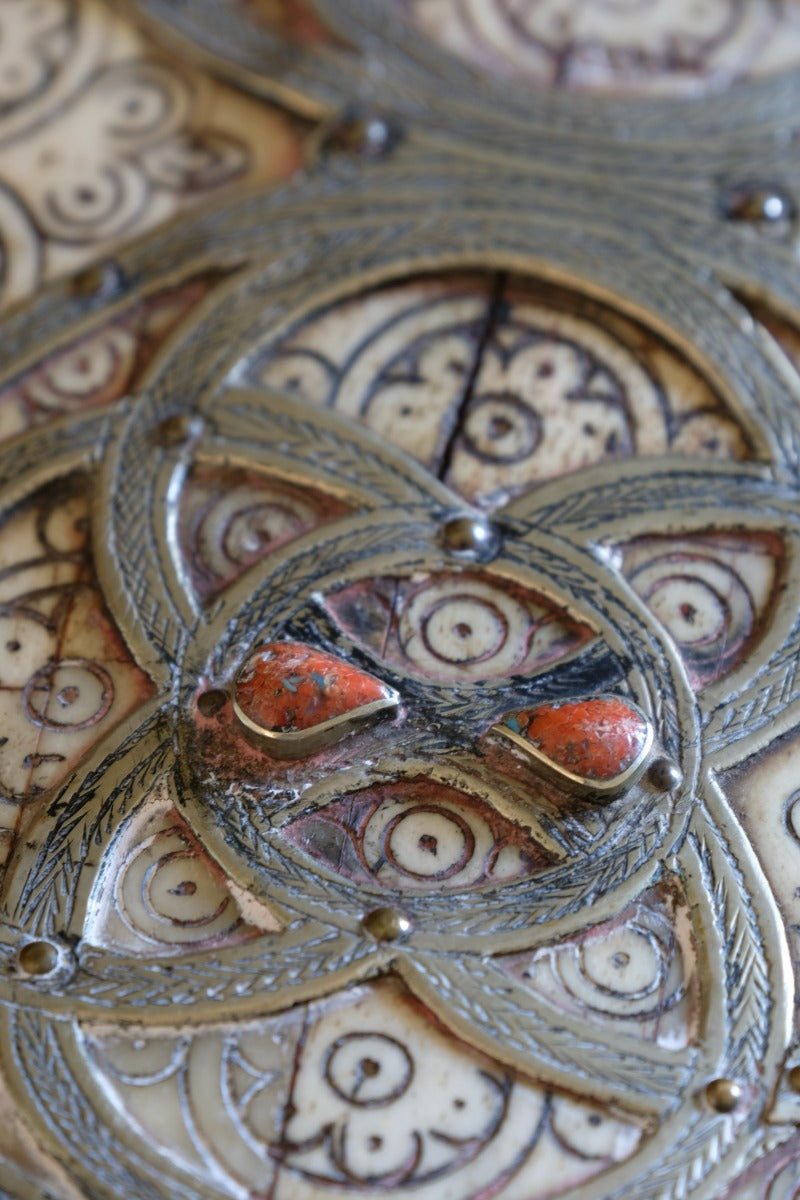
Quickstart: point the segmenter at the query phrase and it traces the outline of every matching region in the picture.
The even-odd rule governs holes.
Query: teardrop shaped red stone
[[[557,772],[584,782],[609,788],[644,761],[652,743],[652,729],[646,716],[634,705],[623,698],[614,696],[596,696],[548,704],[505,716],[501,730],[512,734],[516,743],[530,749]]]
[[[262,645],[252,653],[240,671],[235,686],[236,709],[246,718],[250,728],[268,734],[299,734],[340,718],[395,705],[396,697],[392,689],[370,674],[326,652],[300,642],[279,642]]]

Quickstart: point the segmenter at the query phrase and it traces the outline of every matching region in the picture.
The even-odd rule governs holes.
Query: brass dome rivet
[[[116,263],[110,261],[93,265],[75,274],[72,279],[70,286],[73,295],[85,299],[106,300],[118,293],[121,289],[123,284],[123,277],[121,269]]]
[[[324,135],[322,146],[325,153],[337,152],[374,160],[384,159],[392,152],[400,140],[402,133],[396,124],[379,115],[370,116],[349,114],[338,121]]]
[[[378,908],[366,914],[362,920],[362,925],[365,931],[376,940],[383,942],[393,941],[409,933],[412,927],[411,920],[398,910],[388,906]]]
[[[153,431],[153,439],[156,445],[166,449],[178,447],[186,443],[201,431],[201,419],[195,414],[183,413],[169,416],[160,422]]]
[[[722,212],[728,219],[753,223],[774,224],[778,222],[793,220],[795,213],[795,206],[791,197],[784,189],[775,186],[756,183],[745,183],[728,188],[722,198]]]
[[[683,782],[683,773],[679,765],[673,760],[667,757],[658,757],[648,766],[647,775],[648,784],[656,790],[663,792],[672,792],[677,790]]]
[[[220,689],[211,689],[200,694],[197,698],[197,707],[202,716],[207,717],[212,717],[218,714],[226,704],[228,700],[228,696],[226,692]]]
[[[705,1087],[705,1097],[709,1107],[719,1114],[731,1114],[737,1109],[742,1098],[743,1090],[741,1086],[733,1080],[725,1078],[720,1078],[712,1081]]]
[[[442,526],[440,537],[441,544],[448,552],[456,556],[480,562],[488,562],[497,556],[502,546],[502,538],[497,526],[482,516],[464,516],[451,519]]]
[[[44,976],[53,973],[59,965],[60,957],[58,948],[50,942],[43,940],[27,942],[20,950],[18,956],[18,965],[25,974],[35,976]]]
[[[368,157],[382,157],[389,153],[399,139],[399,132],[397,128],[382,117],[371,117],[362,122],[362,154]]]

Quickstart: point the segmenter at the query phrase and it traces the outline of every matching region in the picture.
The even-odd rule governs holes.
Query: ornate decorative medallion
[[[800,82],[782,70],[800,57],[794,5],[451,2],[320,3],[141,4],[150,35],[125,31],[142,56],[152,31],[214,63],[230,82],[199,81],[270,126],[272,177],[294,171],[305,139],[311,164],[277,192],[250,171],[250,134],[196,129],[167,62],[136,60],[80,76],[78,49],[115,17],[101,8],[7,0],[28,75],[0,69],[0,121],[30,119],[71,85],[77,124],[93,90],[110,203],[84,181],[35,228],[45,257],[84,219],[94,247],[160,222],[180,194],[250,174],[250,185],[143,239],[7,317],[0,396],[0,1196],[93,1200],[551,1200],[789,1200],[800,1182],[800,1048],[796,1031],[800,762],[800,378],[789,356],[800,346],[792,167],[769,179]],[[719,95],[761,98],[737,144]],[[765,150],[754,135],[762,110],[776,137]],[[329,120],[343,98],[372,111]],[[152,188],[166,208],[125,207]],[[640,110],[644,126],[626,138],[624,122]],[[691,126],[670,141],[679,110]],[[453,89],[436,101],[437,70]]]

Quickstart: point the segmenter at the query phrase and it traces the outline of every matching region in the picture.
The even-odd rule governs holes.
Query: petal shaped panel
[[[697,691],[724,678],[744,662],[756,646],[776,604],[784,574],[785,552],[781,539],[776,535],[756,532],[728,533],[721,531],[708,536],[692,535],[683,538],[657,537],[636,539],[621,548],[623,573],[673,639],[683,657],[690,680]]]
[[[465,571],[407,578],[389,577],[355,583],[325,597],[324,606],[342,630],[379,660],[415,677],[446,683],[465,683],[537,672],[582,647],[594,634],[589,626],[578,621],[546,597],[485,572]]]
[[[207,464],[194,467],[182,492],[180,523],[181,548],[195,591],[206,602],[239,577],[245,570],[267,554],[309,531],[349,511],[349,507],[334,497],[307,486],[302,488],[257,472]]]
[[[530,829],[497,812],[486,801],[437,783],[417,778],[356,791],[291,821],[282,829],[285,837],[325,865],[353,881],[401,892],[495,886],[531,875],[554,861],[551,853],[539,844]]]

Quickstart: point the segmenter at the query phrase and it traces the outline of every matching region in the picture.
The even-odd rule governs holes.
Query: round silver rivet
[[[741,1086],[733,1080],[725,1078],[720,1078],[712,1081],[705,1088],[705,1098],[710,1108],[719,1114],[731,1114],[738,1108],[744,1091]]]
[[[377,941],[393,941],[409,933],[412,927],[410,919],[396,909],[389,907],[380,907],[366,914],[362,920],[362,925],[365,931]]]
[[[495,558],[502,548],[502,537],[497,527],[489,520],[480,516],[462,516],[450,520],[442,526],[440,538],[442,546],[451,554],[476,561],[487,562]]]
[[[650,785],[656,790],[664,792],[672,792],[677,790],[683,782],[683,773],[679,765],[673,760],[667,757],[658,757],[649,766],[647,772],[647,779]]]

